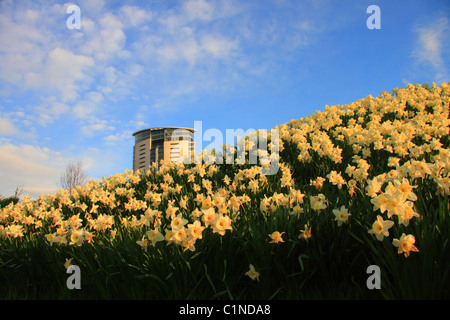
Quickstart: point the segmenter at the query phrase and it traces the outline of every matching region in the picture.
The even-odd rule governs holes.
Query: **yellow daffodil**
[[[64,266],[66,269],[69,268],[70,265],[71,267],[72,263],[71,263],[73,258],[67,259],[66,257],[65,261]]]
[[[6,231],[7,235],[14,237],[12,238],[16,238],[18,237],[20,238],[24,236],[23,231],[23,226],[18,224],[14,224],[9,226],[8,226]]]
[[[226,230],[232,230],[231,224],[231,220],[228,216],[224,215],[217,215],[213,223],[212,224],[214,233],[218,233],[223,236],[225,234]]]
[[[304,212],[303,208],[299,205],[298,204],[293,207],[291,212],[290,213],[290,214],[295,216],[299,218],[302,213]]]
[[[417,196],[413,191],[413,189],[417,187],[415,186],[411,186],[409,182],[406,178],[404,178],[400,181],[401,180],[394,180],[394,185],[396,186],[397,190],[397,191],[400,195],[401,196],[411,201],[415,201],[419,198]]]
[[[385,202],[388,218],[389,218],[394,215],[402,215],[404,211],[404,206],[406,198],[399,194],[396,193],[391,195],[387,195],[386,204]]]
[[[260,273],[256,271],[255,267],[251,264],[249,266],[249,271],[248,271],[244,274],[249,277],[251,280],[255,280],[259,281],[259,279]]]
[[[348,221],[349,216],[351,216],[352,215],[348,213],[348,209],[344,208],[346,207],[342,205],[340,209],[333,209],[332,211],[335,216],[335,221],[337,221],[338,226],[340,226],[344,223],[347,223]]]
[[[172,219],[171,224],[170,224],[173,231],[175,231],[179,229],[188,223],[188,220],[183,218],[181,213],[176,216],[176,217]]]
[[[416,252],[420,252],[414,244],[415,242],[415,238],[412,234],[407,235],[403,232],[402,235],[399,239],[394,239],[393,241],[393,245],[398,248],[398,254],[400,254],[404,253],[404,257],[409,257],[411,251]]]
[[[56,234],[57,233],[51,233],[53,234],[48,234],[46,235],[46,239],[50,244],[51,245],[55,242],[59,241],[58,240]]]
[[[213,202],[211,201],[210,197],[208,197],[202,201],[202,209],[206,209],[204,210],[211,208],[213,206]]]
[[[271,234],[269,234],[269,236],[271,239],[270,243],[277,243],[284,242],[284,239],[283,241],[282,236],[285,232],[280,233],[279,231],[276,231]]]
[[[210,226],[214,221],[216,217],[215,209],[212,207],[206,210],[202,210],[203,213],[202,218],[203,223],[204,221],[205,227],[206,227]]]
[[[93,242],[93,238],[96,237],[93,233],[90,232],[85,230],[83,236],[84,234],[85,239],[87,240],[89,244]]]
[[[151,241],[151,245],[154,247],[156,244],[156,243],[164,240],[164,237],[159,230],[157,230],[153,229],[146,232],[146,235],[149,241]]]
[[[137,243],[137,244],[141,246],[143,250],[147,251],[148,243],[148,239],[144,236],[142,236],[142,239],[135,242]]]
[[[194,240],[197,239],[202,239],[202,233],[205,228],[206,227],[202,226],[200,221],[198,220],[197,220],[193,222],[195,223],[189,224],[187,225],[188,229],[188,235],[192,237]]]
[[[308,225],[305,224],[304,228],[305,228],[304,230],[300,230],[300,235],[298,237],[299,239],[303,239],[307,241],[308,241],[310,237],[311,239],[312,233],[311,235],[311,230],[308,226]]]
[[[187,235],[185,227],[183,227],[175,231],[173,231],[173,234],[171,238],[174,242],[180,244],[185,240],[186,240]]]
[[[380,241],[382,241],[385,237],[389,236],[388,228],[389,230],[394,224],[394,222],[389,220],[385,221],[383,220],[382,216],[378,215],[377,220],[373,223],[372,228],[372,229],[368,231],[368,233],[373,234],[375,234],[376,238]]]
[[[170,204],[166,210],[166,217],[171,218],[175,217],[175,215],[179,208],[178,207],[174,207],[171,205]]]
[[[374,211],[379,210],[380,210],[381,213],[384,213],[386,210],[386,203],[388,199],[387,198],[385,194],[381,194],[371,199],[371,203],[374,205],[373,209]]]
[[[383,184],[378,181],[377,177],[367,181],[368,183],[365,190],[366,190],[366,195],[373,198],[376,197],[379,192],[380,192],[382,185]]]
[[[407,226],[409,225],[410,218],[411,219],[415,217],[419,217],[420,215],[416,212],[415,212],[413,207],[414,205],[414,203],[410,201],[406,201],[403,207],[403,213],[399,215],[398,214],[399,223],[404,225]]]
[[[83,230],[81,229],[79,230],[73,230],[71,235],[70,236],[70,245],[74,245],[81,246],[84,240]]]
[[[312,196],[310,199],[311,209],[316,211],[320,211],[321,210],[326,209],[327,205],[326,206],[326,201],[323,195],[320,195],[316,196]]]

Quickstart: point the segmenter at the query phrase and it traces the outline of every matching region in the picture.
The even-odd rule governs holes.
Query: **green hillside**
[[[341,106],[327,106],[313,115],[278,126],[279,140],[279,171],[274,175],[262,175],[260,164],[178,164],[164,163],[143,173],[129,171],[103,178],[101,182],[90,181],[86,186],[35,199],[23,198],[18,204],[10,203],[0,211],[0,297],[16,299],[70,299],[75,298],[124,299],[404,299],[450,298],[449,196],[450,192],[450,165],[449,124],[450,86],[444,82],[441,86],[411,85]],[[68,289],[66,268],[71,264],[79,266],[81,274],[81,289]],[[380,289],[370,289],[371,272],[367,270],[373,264],[380,269]],[[251,150],[252,144],[244,139],[238,149]],[[273,155],[277,150],[269,148],[268,153]]]

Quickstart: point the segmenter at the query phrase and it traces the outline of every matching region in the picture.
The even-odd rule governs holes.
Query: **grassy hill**
[[[326,106],[324,111],[279,126],[279,172],[275,175],[261,175],[261,165],[194,164],[188,165],[163,164],[156,170],[154,166],[144,173],[129,171],[103,178],[102,182],[90,182],[85,186],[32,200],[28,196],[16,204],[12,203],[0,209],[0,296],[7,298],[41,298],[233,299],[349,299],[450,298],[449,196],[450,190],[449,123],[450,85],[445,83],[440,86],[411,85],[342,106]],[[81,274],[81,289],[68,290],[66,269],[70,264],[79,266]],[[380,289],[369,289],[367,284],[372,279],[367,267],[377,265],[380,271]]]

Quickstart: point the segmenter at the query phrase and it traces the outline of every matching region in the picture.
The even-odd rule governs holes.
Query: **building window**
[[[152,163],[156,161],[159,163],[160,160],[164,158],[164,141],[162,140],[158,140],[152,143],[152,147],[150,150],[150,163]],[[156,150],[158,150],[158,156],[156,160],[156,157]]]
[[[139,143],[139,142],[150,138],[150,133],[149,131],[145,131],[145,132],[140,133],[135,136],[135,144]]]

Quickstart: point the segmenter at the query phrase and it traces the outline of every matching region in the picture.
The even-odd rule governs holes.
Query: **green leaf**
[[[268,299],[269,300],[271,300],[281,291],[282,287],[278,288]]]
[[[310,257],[308,255],[304,254],[300,254],[298,257],[298,259],[300,266],[302,270],[303,273],[304,270],[304,266],[303,261],[304,257],[305,259],[309,259]]]
[[[213,289],[216,294],[216,289],[213,283],[213,282],[210,277],[208,273],[206,264],[203,264],[205,272],[205,276],[208,281]]]

